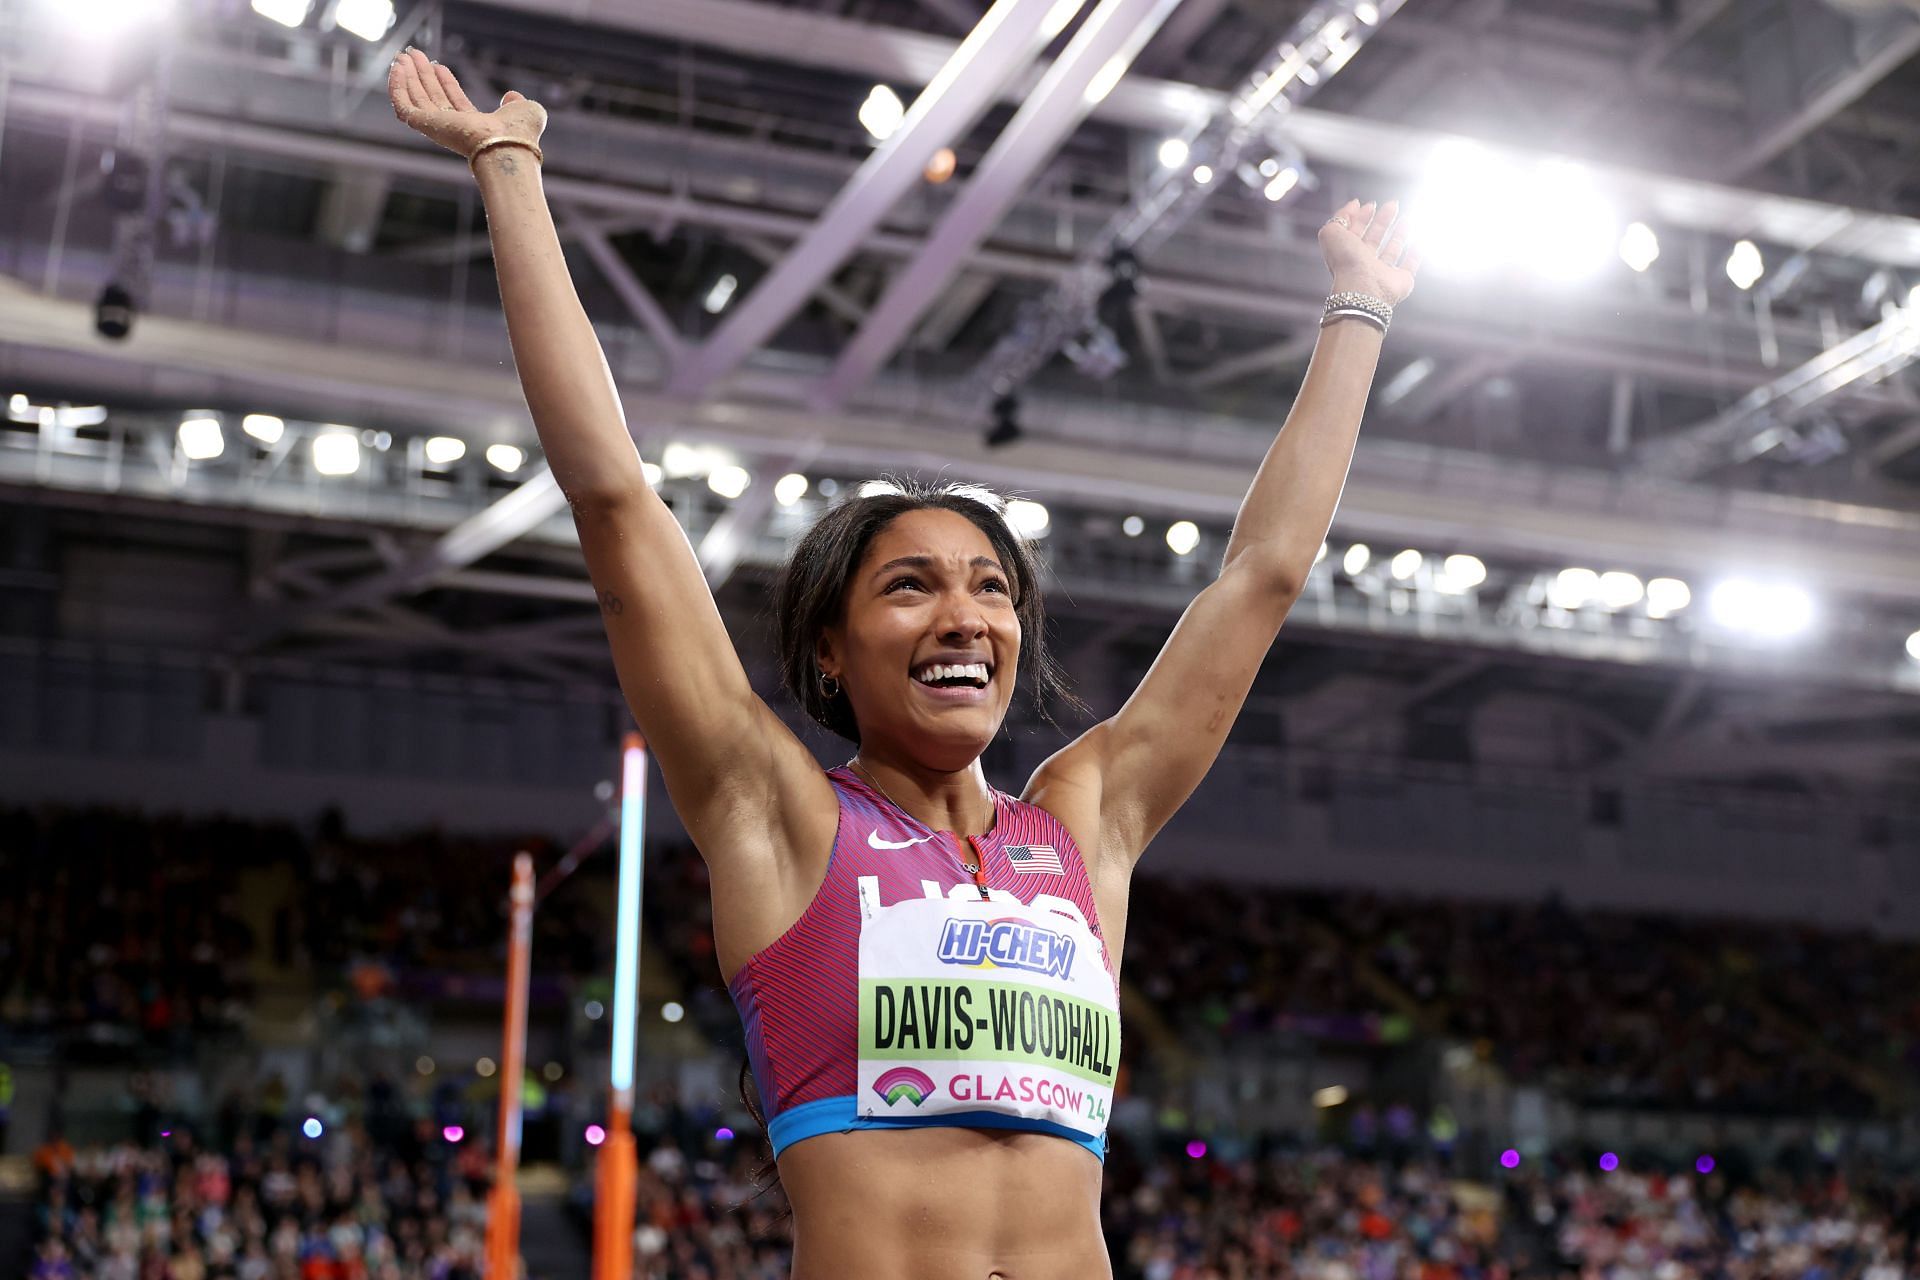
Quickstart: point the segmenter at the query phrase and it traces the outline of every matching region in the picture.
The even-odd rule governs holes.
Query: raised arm
[[[1078,814],[1083,829],[1097,826],[1100,860],[1130,870],[1153,837],[1193,792],[1215,760],[1283,621],[1303,587],[1329,527],[1344,483],[1382,344],[1382,331],[1363,319],[1336,319],[1323,327],[1297,398],[1242,502],[1217,579],[1192,600],[1150,671],[1125,706],[1042,765],[1029,787],[1029,798],[1061,814]],[[1353,201],[1320,230],[1320,240],[1337,292],[1354,291],[1395,305],[1411,292],[1418,254],[1408,252],[1394,201],[1380,207]]]
[[[753,692],[681,527],[647,482],[601,349],[573,286],[544,193],[535,145],[545,129],[546,113],[538,104],[510,91],[493,113],[476,110],[449,70],[411,48],[392,65],[389,88],[396,115],[411,128],[471,161],[485,205],[502,301],[516,366],[548,465],[570,504],[625,696],[665,775],[678,812],[703,851],[761,845],[777,815],[806,809],[807,788],[828,789],[811,757]]]

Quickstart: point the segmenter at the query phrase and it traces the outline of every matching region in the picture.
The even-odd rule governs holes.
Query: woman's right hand
[[[515,91],[506,92],[497,111],[481,112],[469,101],[451,70],[427,58],[423,52],[410,47],[394,61],[389,74],[389,94],[396,116],[413,130],[466,159],[487,138],[504,135],[537,144],[548,121],[545,108]]]

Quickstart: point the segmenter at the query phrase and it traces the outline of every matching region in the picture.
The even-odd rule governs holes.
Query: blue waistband
[[[920,1116],[867,1117],[857,1114],[854,1095],[839,1095],[797,1105],[772,1118],[768,1126],[769,1138],[776,1158],[790,1144],[822,1134],[859,1130],[937,1127],[961,1127],[1024,1130],[1065,1138],[1087,1149],[1104,1162],[1106,1151],[1105,1134],[1092,1136],[1056,1123],[988,1110],[976,1110]]]

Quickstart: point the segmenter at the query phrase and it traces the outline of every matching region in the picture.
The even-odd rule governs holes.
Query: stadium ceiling
[[[1920,19],[1905,4],[1772,0],[497,0],[400,4],[391,29],[373,39],[327,28],[335,6],[309,5],[295,27],[270,21],[238,0],[176,0],[174,19],[149,37],[77,60],[63,51],[54,0],[22,0],[0,30],[0,390],[27,412],[0,437],[0,486],[51,507],[137,509],[239,527],[308,523],[342,545],[243,628],[243,649],[282,647],[330,626],[382,624],[401,642],[423,634],[393,610],[465,586],[578,609],[584,584],[534,549],[568,537],[510,375],[484,232],[465,167],[401,130],[382,93],[388,59],[410,40],[454,66],[477,89],[518,87],[550,105],[547,180],[591,312],[649,458],[673,441],[750,472],[751,484],[724,512],[704,489],[678,506],[716,582],[761,570],[778,553],[783,472],[945,471],[1022,491],[1050,506],[1053,560],[1074,596],[1167,614],[1194,588],[1194,558],[1130,553],[1112,532],[1127,514],[1216,536],[1294,391],[1325,289],[1314,230],[1346,195],[1405,192],[1449,226],[1465,257],[1521,249],[1521,263],[1451,271],[1440,253],[1398,321],[1309,625],[1373,642],[1449,645],[1502,660],[1607,664],[1698,681],[1821,681],[1902,708],[1918,686],[1900,640],[1920,625],[1920,400],[1907,361],[1920,349]],[[1019,442],[990,449],[981,371],[1187,136],[1302,27],[1374,9],[1364,42],[1264,126],[1242,172],[1145,259],[1133,286],[1101,299],[1098,322],[1118,361],[1041,353],[1017,389]],[[1816,595],[1845,638],[1829,638],[1844,670],[1715,641],[1705,632],[1553,618],[1542,584],[1563,568],[1683,578],[1782,577]],[[395,443],[345,481],[319,481],[292,446],[244,451],[237,423],[248,412],[351,425]],[[531,455],[512,477],[497,473],[421,496],[418,450],[434,434],[468,443],[470,469],[488,444]],[[1424,549],[1400,604],[1333,572],[1345,546]],[[119,343],[94,333],[95,303],[126,272],[144,226],[155,249],[131,335]],[[1471,613],[1415,590],[1453,552],[1483,559],[1501,592]],[[189,460],[171,437],[185,410],[214,410],[234,447],[220,460]],[[920,104],[879,143],[858,119],[877,82]],[[155,162],[151,217],[124,201],[129,158]],[[1614,252],[1627,222],[1651,231],[1658,257],[1637,271]],[[39,406],[108,404],[115,426],[66,428]],[[910,273],[943,285],[903,313],[889,287]],[[847,346],[885,347],[872,374],[834,368]],[[1751,242],[1761,274],[1743,286],[1729,277],[1738,242]],[[922,177],[929,155],[954,150],[957,176]],[[1582,279],[1549,279],[1604,242]]]

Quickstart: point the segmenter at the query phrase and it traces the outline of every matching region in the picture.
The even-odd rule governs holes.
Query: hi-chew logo
[[[888,1070],[877,1077],[873,1085],[874,1091],[892,1106],[904,1100],[918,1107],[936,1090],[936,1081],[918,1069],[910,1066],[899,1066]]]
[[[942,962],[960,966],[1009,968],[1061,978],[1069,976],[1076,946],[1073,938],[1017,917],[988,920],[958,917],[947,919],[939,943],[937,955]]]

